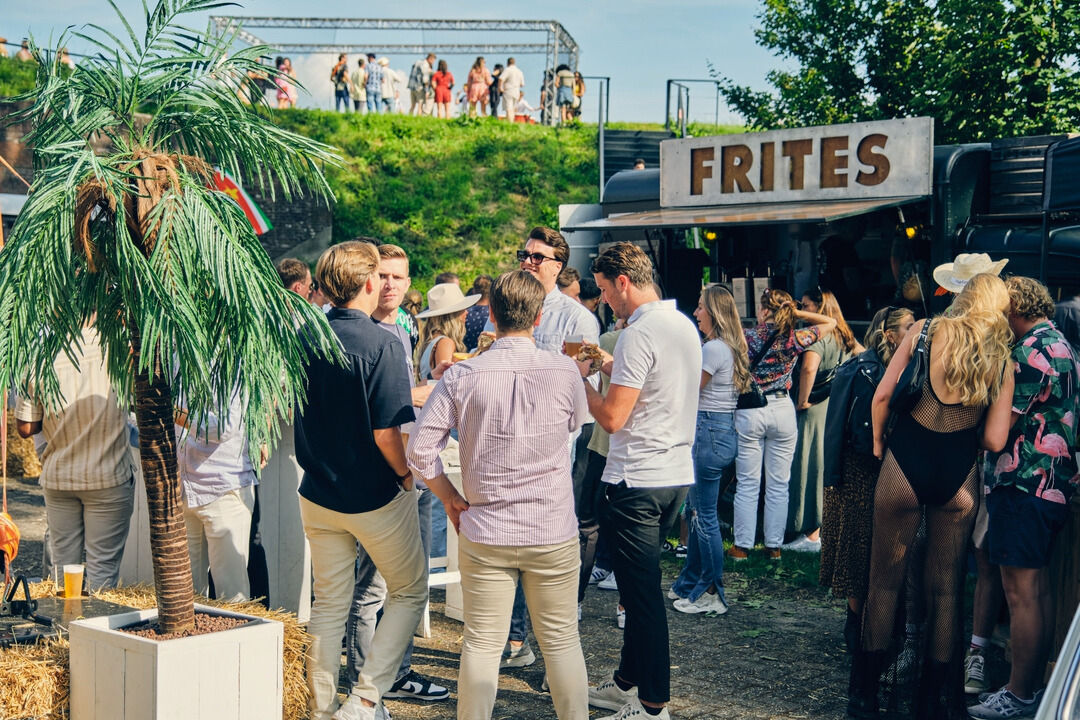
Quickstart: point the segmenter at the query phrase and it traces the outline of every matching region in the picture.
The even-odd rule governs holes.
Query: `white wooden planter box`
[[[156,609],[72,622],[69,628],[70,652],[70,720],[281,720],[283,704],[283,626],[277,622],[198,605],[196,611],[249,619],[249,624],[224,631],[168,641],[154,641],[113,629],[156,617]]]

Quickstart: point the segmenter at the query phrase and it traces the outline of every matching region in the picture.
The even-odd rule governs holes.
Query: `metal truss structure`
[[[548,124],[555,124],[557,116],[554,68],[565,62],[574,72],[578,70],[579,50],[577,43],[559,22],[535,20],[475,20],[365,19],[215,16],[211,18],[219,35],[235,33],[240,40],[250,45],[266,45],[283,53],[300,54],[332,54],[366,52],[381,54],[420,54],[431,51],[439,55],[525,54],[546,56],[546,64],[544,101],[545,119]],[[250,31],[259,28],[275,29],[391,31],[395,30],[546,33],[546,42],[404,44],[354,43],[268,43]]]

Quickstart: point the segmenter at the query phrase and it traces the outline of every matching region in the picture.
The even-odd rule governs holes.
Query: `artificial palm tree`
[[[62,71],[56,53],[33,48],[39,63],[36,89],[19,99],[28,105],[12,119],[31,121],[35,179],[0,260],[0,387],[16,386],[50,407],[59,398],[53,360],[78,342],[83,324],[94,325],[107,352],[109,374],[119,395],[133,405],[140,434],[140,458],[147,491],[159,621],[165,632],[179,631],[193,624],[193,591],[182,512],[174,433],[174,397],[182,394],[195,426],[211,411],[226,416],[231,394],[238,390],[245,403],[245,423],[251,448],[275,441],[273,416],[292,409],[305,390],[305,352],[335,357],[340,349],[321,312],[281,287],[275,270],[241,209],[228,196],[210,188],[211,165],[220,166],[239,180],[291,196],[310,192],[331,196],[319,165],[337,159],[327,146],[282,130],[271,122],[267,109],[239,99],[245,82],[254,74],[273,77],[277,71],[258,62],[269,48],[253,47],[232,51],[234,37],[195,31],[177,24],[180,16],[221,6],[216,0],[161,0],[146,12],[142,39],[113,4],[128,37],[122,39],[95,25],[75,34],[97,49],[72,72]]]

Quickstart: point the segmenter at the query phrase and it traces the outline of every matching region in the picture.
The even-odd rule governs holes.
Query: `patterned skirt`
[[[843,480],[841,486],[825,488],[821,538],[820,585],[832,588],[834,597],[865,599],[869,575],[874,507],[874,492],[882,462],[873,456],[845,451],[842,461]]]

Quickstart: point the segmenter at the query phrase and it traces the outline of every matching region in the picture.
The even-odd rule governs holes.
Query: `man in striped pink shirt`
[[[585,392],[577,366],[570,358],[536,348],[531,334],[539,322],[546,291],[532,274],[520,270],[502,274],[493,285],[490,304],[497,340],[487,352],[449,368],[430,396],[416,424],[408,449],[409,466],[444,503],[448,516],[460,533],[459,554],[465,623],[458,689],[458,719],[485,720],[491,717],[497,689],[500,658],[509,627],[515,588],[520,579],[544,657],[554,706],[560,720],[588,719],[587,675],[577,629],[577,578],[580,566],[568,440],[587,415]],[[439,457],[452,428],[458,428],[464,497],[445,476]]]

